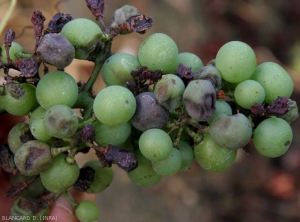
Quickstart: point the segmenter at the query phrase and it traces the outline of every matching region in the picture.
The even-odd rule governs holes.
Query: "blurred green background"
[[[250,146],[250,156],[240,149],[235,165],[223,173],[209,173],[200,168],[196,162],[189,171],[165,178],[157,186],[150,188],[141,188],[131,183],[127,177],[126,173],[114,167],[115,178],[111,186],[97,196],[97,201],[101,214],[99,221],[122,222],[126,221],[137,222],[150,221],[197,222],[236,222],[263,222],[300,221],[300,118],[292,124],[294,134],[294,138],[290,148],[286,154],[280,158],[268,159],[261,156]],[[136,33],[115,38],[112,48],[113,52],[125,52],[135,55],[141,42],[152,33],[162,32],[174,39],[178,46],[180,52],[188,51],[197,54],[205,64],[214,58],[219,48],[225,43],[232,40],[244,41],[254,48],[258,63],[269,61],[276,62],[284,66],[291,75],[295,84],[295,89],[292,98],[300,104],[300,0],[282,1],[278,0],[144,0],[106,0],[105,5],[105,15],[104,20],[108,27],[114,10],[126,4],[135,5],[141,13],[154,19],[154,25],[146,34],[140,35]],[[31,15],[34,10],[41,10],[46,17],[46,24],[58,10],[54,7],[58,1],[19,0],[16,8],[7,24],[7,28],[12,28],[17,35],[21,33],[24,26],[31,26]],[[70,0],[61,2],[58,6],[59,12],[70,13],[74,18],[83,17],[95,20],[87,8],[84,0]],[[78,80],[86,80],[92,68],[92,62],[74,61],[66,70]],[[35,41],[32,29],[27,29],[23,35],[15,40],[24,46],[25,51],[33,52]],[[9,6],[10,0],[0,0],[0,21],[2,20]],[[100,77],[94,91],[100,90],[104,86]],[[89,154],[82,159],[95,158],[93,154]]]

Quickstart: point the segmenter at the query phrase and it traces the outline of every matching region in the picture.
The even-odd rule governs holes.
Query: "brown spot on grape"
[[[29,149],[29,153],[26,159],[25,165],[25,169],[29,171],[32,166],[34,162],[35,161],[42,155],[44,154],[46,150],[44,149],[40,149],[36,147],[30,147]]]
[[[291,142],[292,141],[286,141],[285,144],[285,146],[289,146]]]

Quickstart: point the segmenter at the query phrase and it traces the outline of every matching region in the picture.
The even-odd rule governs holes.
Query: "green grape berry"
[[[252,134],[252,127],[250,122],[247,117],[243,114],[239,113],[231,116],[223,113],[218,115],[213,121],[210,125],[210,134],[211,138],[218,146],[230,149],[238,149],[244,147],[250,141]]]
[[[182,164],[180,170],[179,168],[179,172],[183,172],[189,170],[191,166],[193,163],[195,158],[194,154],[194,150],[193,149],[187,142],[183,141],[179,141],[178,148],[182,156]]]
[[[162,70],[163,73],[173,73],[176,71],[177,65],[178,52],[178,48],[174,40],[167,35],[162,33],[156,33],[151,35],[142,42],[138,50],[138,59],[141,66],[145,66],[149,68],[149,69],[153,71],[158,70]]]
[[[76,113],[72,109],[67,106],[63,105],[55,105],[48,109],[44,116],[44,117],[43,121],[46,132],[50,135],[54,137],[61,138],[67,138],[72,136],[76,133],[78,126],[78,118]]]
[[[234,93],[234,97],[237,104],[246,109],[250,109],[252,105],[257,104],[261,104],[264,102],[265,98],[265,91],[263,87],[259,82],[252,80],[246,80],[244,81],[239,83],[236,87]]]
[[[41,106],[38,107],[30,113],[29,118],[29,126],[34,120],[38,119],[42,119],[47,110],[45,109]]]
[[[78,96],[78,88],[77,84],[75,80],[72,76],[65,72],[61,71],[52,71],[43,76],[40,80],[37,86],[36,91],[36,97],[40,105],[45,109],[47,109],[53,106],[58,104],[65,105],[71,107],[74,105],[77,100]]]
[[[89,161],[85,163],[83,167],[90,167],[94,169],[95,171],[93,182],[91,183],[90,188],[85,192],[92,193],[99,193],[103,191],[110,185],[113,180],[114,176],[114,173],[112,168],[102,168],[100,161],[95,159],[96,160],[89,160]]]
[[[230,116],[231,114],[232,116],[232,110],[230,106],[226,101],[219,99],[216,100],[216,106],[215,104],[216,108],[215,111],[211,118],[207,120],[207,121],[210,125],[213,121],[219,114],[224,113]]]
[[[93,52],[99,43],[103,35],[102,31],[98,25],[94,22],[91,20],[84,18],[78,18],[71,21],[64,25],[62,29],[60,34],[63,36],[74,46],[75,50],[75,58],[84,60],[88,58],[91,52]]]
[[[26,142],[32,139],[32,137],[28,123],[19,123],[15,125],[14,125],[10,131],[8,135],[8,143],[10,150],[14,153]]]
[[[196,145],[194,149],[195,157],[200,166],[206,170],[212,172],[221,172],[229,168],[234,162],[236,158],[237,152],[237,150],[234,150],[221,147],[215,144],[211,138],[209,134],[205,133],[203,141]]]
[[[53,159],[49,167],[44,170],[40,173],[40,177],[43,184],[46,189],[51,192],[56,194],[65,191],[73,185],[78,178],[79,176],[80,170],[76,162],[73,164],[68,164],[65,159],[66,159],[66,155],[64,154],[60,154],[53,158]]]
[[[100,146],[114,145],[119,146],[123,144],[127,140],[131,133],[131,124],[128,122],[115,126],[108,126],[98,121],[95,123],[93,123],[93,127],[95,130],[95,134],[94,139],[96,143]]]
[[[178,54],[178,66],[180,63],[187,67],[191,68],[191,71],[192,73],[200,69],[203,65],[203,63],[201,59],[196,55],[192,53],[188,52],[182,52]]]
[[[154,186],[160,182],[162,178],[162,176],[156,173],[153,168],[150,160],[149,160],[143,156],[139,150],[138,150],[134,152],[134,153],[138,161],[138,167],[128,173],[128,176],[131,181],[135,184],[143,187],[147,187]]]
[[[23,83],[19,84],[14,84],[11,89],[11,86],[5,85],[5,90],[6,94],[3,102],[4,104],[5,110],[9,113],[13,115],[19,116],[26,115],[32,110],[33,110],[38,107],[38,102],[36,98],[36,88],[32,85],[28,83]]]
[[[75,210],[75,214],[77,218],[80,222],[92,222],[98,219],[99,215],[99,210],[97,205],[92,201],[88,200],[83,200],[85,201],[81,201]]]
[[[280,96],[283,97],[290,97],[293,91],[293,81],[289,74],[279,65],[273,62],[265,62],[257,66],[251,78],[256,81],[260,83],[263,87],[265,91],[265,102],[269,104]]]
[[[172,141],[169,135],[164,131],[160,129],[154,129],[156,128],[152,129],[149,129],[143,132],[144,133],[140,136],[139,143],[139,147],[142,154],[148,159],[152,161],[157,161],[165,159],[170,155],[172,148]]]
[[[10,59],[14,62],[16,62],[18,60],[18,56],[17,58],[16,53],[21,52],[23,52],[23,48],[20,44],[16,42],[12,42],[11,45],[10,50],[9,48],[9,53]],[[8,63],[6,51],[5,46],[5,44],[4,44],[1,46],[2,54],[1,60],[3,64],[7,64]]]
[[[290,146],[293,137],[293,133],[290,125],[284,120],[280,118],[275,117],[271,117],[262,121],[256,128],[254,131],[253,141],[256,149],[261,155],[271,158],[275,158],[281,156],[287,151]]]
[[[109,86],[100,91],[97,95],[94,101],[93,105],[93,109],[96,117],[99,121],[108,126],[116,126],[124,123],[129,121],[135,113],[136,107],[136,101],[134,96],[131,91],[122,86],[114,85],[113,86]]]
[[[135,69],[140,65],[137,58],[127,53],[116,53],[107,59],[103,65],[102,69],[101,70],[102,76],[104,83],[108,86],[113,85],[117,85],[126,86],[127,81],[133,81],[133,77],[131,75],[131,71]]]
[[[231,41],[222,46],[219,50],[216,56],[216,66],[218,70],[219,70],[221,74],[223,79],[231,83],[238,83],[250,78],[255,69],[256,65],[256,57],[255,53],[251,47],[244,42],[236,41]]]
[[[160,175],[164,176],[173,175],[177,173],[181,168],[182,164],[182,157],[181,153],[178,149],[172,148],[170,153],[168,157],[162,160],[154,161],[152,161],[152,166],[155,172]]]
[[[39,118],[41,119],[35,119],[35,120],[31,122],[30,127],[30,131],[31,133],[37,140],[42,141],[46,141],[52,138],[52,137],[48,132],[45,127],[44,123],[43,118]]]

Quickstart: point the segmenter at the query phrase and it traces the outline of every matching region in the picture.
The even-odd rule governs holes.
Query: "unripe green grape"
[[[237,154],[237,150],[234,150],[221,147],[215,144],[213,140],[211,138],[209,134],[205,133],[204,135],[204,139],[197,145],[194,148],[195,157],[200,166],[206,170],[212,172],[221,172],[229,168],[234,162]]]
[[[116,126],[124,123],[129,121],[135,113],[136,107],[136,101],[134,96],[131,91],[122,86],[114,85],[113,86],[109,86],[101,90],[97,95],[94,101],[93,105],[93,109],[96,117],[99,121],[108,126]]]
[[[181,152],[177,149],[173,148],[172,147],[171,152],[168,157],[162,160],[156,161],[152,161],[152,166],[155,172],[158,174],[163,176],[172,175],[176,174],[181,168],[182,164],[182,157]]]
[[[77,100],[78,96],[78,88],[77,84],[75,80],[72,76],[65,72],[61,71],[52,71],[43,76],[40,80],[37,86],[36,91],[36,97],[40,105],[45,109],[47,109],[53,106],[58,104],[65,105],[71,107],[74,105]]]
[[[28,123],[19,123],[15,125],[14,125],[9,132],[7,140],[8,140],[8,144],[11,151],[14,153],[19,149],[19,147],[29,140],[33,139],[32,138],[32,137]]]
[[[210,125],[212,122],[219,114],[224,113],[230,116],[232,115],[232,110],[230,106],[226,101],[219,99],[216,100],[216,106],[215,104],[216,108],[215,111],[212,117],[208,120],[207,121]]]
[[[283,97],[290,97],[293,91],[293,81],[289,74],[279,65],[273,62],[265,62],[257,66],[251,78],[256,81],[260,83],[263,87],[265,91],[265,102],[269,104],[280,96]]]
[[[83,200],[85,201],[81,201],[75,210],[75,214],[77,218],[80,222],[92,222],[97,220],[99,216],[99,210],[97,205],[92,201],[88,200]]]
[[[155,33],[146,38],[141,44],[138,50],[138,59],[141,66],[145,66],[149,68],[149,69],[153,71],[158,70],[162,70],[163,73],[173,73],[176,71],[177,65],[178,52],[178,48],[174,40],[167,35],[162,33]]]
[[[156,97],[159,104],[163,105],[166,109],[171,110],[177,109],[178,107],[182,105],[182,96],[184,92],[185,88],[185,86],[182,80],[177,76],[173,74],[166,74],[162,76],[162,77],[157,83],[155,86],[154,92]]]
[[[135,69],[140,65],[136,57],[133,56],[127,53],[116,53],[108,58],[103,65],[102,69],[101,70],[102,76],[104,83],[108,86],[113,85],[117,85],[126,86],[127,81],[133,81],[133,77],[131,75],[131,71]]]
[[[139,147],[142,154],[148,159],[152,161],[157,161],[162,160],[168,157],[171,152],[172,148],[172,141],[169,135],[164,131],[160,129],[150,129],[143,132],[144,133],[140,136],[139,143]]]
[[[250,122],[244,114],[239,113],[231,116],[229,116],[226,114],[219,114],[213,121],[210,125],[210,134],[211,138],[214,142],[218,146],[230,149],[238,149],[244,147],[250,141],[252,134],[252,127]]]
[[[42,141],[46,141],[52,138],[52,137],[48,132],[45,127],[44,123],[43,118],[39,118],[41,119],[35,119],[35,120],[31,122],[30,127],[30,131],[31,133],[37,140]]]
[[[194,155],[194,151],[192,147],[186,142],[184,141],[179,141],[178,148],[182,156],[182,164],[180,170],[179,168],[179,172],[183,172],[186,171],[190,168],[194,161],[195,156]]]
[[[250,78],[255,69],[256,65],[256,57],[255,53],[251,47],[244,42],[236,41],[232,41],[223,45],[219,50],[216,56],[216,66],[218,70],[219,70],[221,74],[223,79],[231,83],[238,83]]]
[[[196,55],[192,53],[188,52],[182,52],[178,54],[178,63],[177,67],[180,63],[187,67],[191,68],[191,71],[192,73],[200,69],[203,65],[203,63],[201,59]]]
[[[76,162],[75,163],[70,165],[65,161],[66,155],[64,154],[60,154],[53,158],[53,159],[49,167],[44,170],[40,173],[40,177],[43,184],[46,189],[51,192],[57,194],[67,190],[69,188],[75,183],[79,176],[80,170]]]
[[[147,187],[154,186],[160,182],[162,178],[162,176],[156,173],[153,168],[152,165],[151,161],[144,157],[139,150],[138,150],[134,152],[134,153],[138,161],[138,167],[132,171],[128,172],[128,176],[131,181],[135,184],[143,187]]]
[[[215,89],[209,80],[203,80],[199,79],[201,80],[193,80],[189,82],[184,92],[183,97],[183,101],[185,105],[185,108],[190,117],[198,121],[206,121],[211,118],[213,114],[215,111],[216,93]]]
[[[19,98],[15,98],[8,88],[7,84],[5,87],[6,96],[5,94],[4,104],[5,110],[9,113],[13,115],[19,116],[26,115],[32,110],[34,110],[37,106],[38,108],[38,102],[36,98],[36,89],[33,85],[26,83],[21,83],[20,85],[24,90],[24,94],[22,94]]]
[[[76,133],[78,126],[78,118],[76,113],[72,109],[67,106],[63,105],[55,105],[50,108],[47,111],[44,116],[43,122],[45,128],[49,135],[59,138],[67,138],[72,136]]]
[[[15,62],[19,59],[18,58],[15,54],[19,52],[23,52],[23,48],[20,44],[16,42],[12,42],[11,45],[10,50],[9,48],[9,53],[10,59],[14,62]],[[3,64],[7,64],[8,63],[6,51],[5,46],[5,45],[4,43],[1,47],[2,51],[2,55],[1,60]]]
[[[42,119],[47,110],[45,109],[41,106],[38,107],[30,113],[29,118],[29,125],[36,119]]]
[[[43,170],[47,168],[50,164],[52,160],[52,157],[49,145],[43,142],[35,140],[30,140],[22,145],[15,153],[14,160],[15,164],[20,172],[24,175],[27,176],[32,176],[37,175]]]
[[[99,193],[105,190],[111,183],[113,181],[114,175],[113,169],[111,167],[109,168],[102,168],[101,164],[99,160],[93,159],[95,160],[89,160],[89,161],[85,163],[83,167],[90,167],[94,169],[95,170],[94,179],[90,186],[90,188],[85,192],[92,193]]]
[[[21,220],[19,219],[25,219],[21,221],[24,221],[29,222],[44,221],[42,218],[47,216],[50,210],[49,206],[45,201],[31,198],[18,197],[14,202],[11,208],[11,214],[10,214],[13,219],[12,222],[17,222]]]
[[[131,131],[131,124],[128,122],[115,126],[108,126],[98,121],[95,123],[93,123],[93,127],[95,131],[94,141],[100,146],[114,145],[119,146],[125,142],[130,135]]]
[[[275,117],[271,117],[262,121],[256,128],[254,131],[253,141],[256,149],[261,155],[271,158],[275,158],[283,155],[287,151],[290,146],[293,137],[293,133],[290,125],[284,120],[280,118]]]
[[[255,104],[261,104],[264,102],[265,98],[265,91],[263,87],[259,82],[252,80],[246,80],[244,81],[239,83],[236,87],[234,92],[234,96],[236,103],[242,107],[242,108],[249,109]]]
[[[94,51],[96,47],[99,43],[103,35],[102,31],[98,25],[94,22],[88,19],[84,18],[78,18],[71,21],[64,25],[62,29],[60,34],[68,39],[71,44],[75,47],[75,58],[84,60],[88,58],[90,53]]]

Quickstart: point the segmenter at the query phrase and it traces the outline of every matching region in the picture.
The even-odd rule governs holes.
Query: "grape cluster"
[[[57,198],[72,189],[90,193],[99,193],[106,189],[113,180],[114,174],[111,165],[115,164],[126,171],[130,180],[140,186],[154,186],[164,177],[188,170],[196,160],[203,169],[212,172],[221,172],[231,167],[237,156],[252,140],[257,151],[262,155],[270,158],[279,157],[287,151],[292,141],[293,134],[290,125],[298,116],[297,104],[289,98],[293,91],[293,82],[288,73],[277,63],[267,62],[257,65],[255,52],[248,44],[238,41],[231,41],[222,46],[213,60],[205,66],[197,55],[189,52],[180,52],[174,40],[166,34],[156,33],[149,36],[142,42],[135,56],[124,53],[111,53],[111,43],[116,36],[134,32],[143,33],[152,26],[152,19],[140,14],[135,7],[127,5],[116,10],[109,29],[105,27],[101,17],[104,7],[96,6],[87,1],[89,7],[103,27],[88,19],[82,18],[72,19],[71,15],[60,13],[54,16],[44,34],[39,33],[40,24],[44,21],[41,12],[35,11],[32,16],[37,43],[33,54],[26,54],[18,43],[13,41],[13,30],[7,31],[2,49],[1,66],[4,70],[6,81],[0,88],[0,112],[6,112],[16,116],[26,115],[30,121],[15,125],[11,130],[8,137],[8,144],[1,147],[0,161],[2,168],[14,175],[14,183],[7,193],[9,197],[19,196],[12,210],[12,215],[43,215],[48,213],[50,204]],[[84,83],[78,82],[68,73],[63,70],[74,59],[88,60],[96,64],[89,80]],[[76,216],[83,221],[94,221],[98,216],[98,210],[93,203],[87,201],[79,204],[76,208]],[[75,159],[76,154],[88,152],[92,148],[96,157],[80,168]],[[106,87],[96,94],[92,88],[100,71]],[[21,208],[34,203],[39,206],[38,211],[34,212]],[[21,71],[20,75],[16,77],[9,74],[9,68]],[[53,194],[46,202],[43,196],[49,193]],[[49,71],[47,64],[54,66],[58,69]],[[43,75],[36,67],[45,66]],[[19,63],[23,64],[24,69],[19,68]]]

